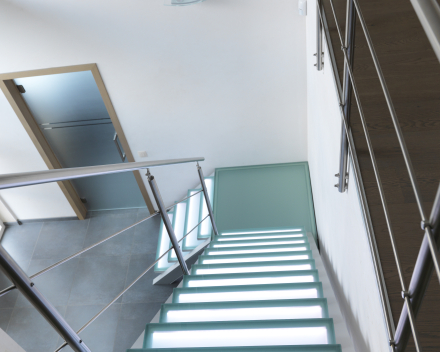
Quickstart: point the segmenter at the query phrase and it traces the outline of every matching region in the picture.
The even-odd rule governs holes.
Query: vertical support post
[[[320,17],[320,11],[318,10],[322,10],[322,7],[321,0],[317,0],[317,7],[319,7],[319,9],[317,9],[317,21],[316,19],[317,27],[316,29],[317,33],[317,50],[316,54],[317,62],[315,65],[316,66],[318,71],[321,71],[323,68],[323,59],[322,38],[322,25]]]
[[[165,227],[167,231],[174,250],[184,275],[188,275],[189,273],[184,257],[173,229],[167,213],[166,208],[164,204],[159,190],[156,182],[154,178],[148,170],[147,175],[149,184],[158,207]]]
[[[205,198],[205,200],[207,207],[212,226],[215,235],[218,236],[218,231],[215,222],[209,197],[208,194],[204,180],[204,177],[202,169],[197,162],[197,168],[201,184]]]
[[[351,67],[353,67],[354,57],[355,32],[356,22],[356,11],[353,0],[347,0],[346,26],[345,35],[345,45],[348,58]],[[338,191],[342,193],[345,192],[347,183],[348,146],[347,137],[344,125],[342,125],[341,138],[340,161]],[[343,90],[343,110],[348,124],[350,122],[352,87],[352,85],[348,71],[347,64],[344,65]]]
[[[35,286],[34,284],[4,248],[0,244],[0,266],[2,271],[12,282],[16,287],[29,301],[49,323],[75,352],[90,352],[90,350],[54,307],[41,293]]]

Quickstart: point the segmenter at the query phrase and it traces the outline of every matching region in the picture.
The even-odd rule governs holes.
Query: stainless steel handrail
[[[402,152],[411,183],[418,207],[422,222],[422,227],[428,239],[430,248],[434,263],[434,266],[437,273],[438,280],[440,281],[440,256],[432,234],[431,227],[425,214],[421,194],[415,173],[407,147],[397,116],[384,76],[367,27],[364,18],[357,0],[353,0],[359,17],[364,34],[366,38],[367,42],[382,88],[388,107]]]
[[[361,205],[361,208],[365,224],[374,268],[379,291],[379,295],[383,311],[385,324],[386,325],[389,341],[393,341],[395,329],[391,308],[389,300],[377,245],[368,205],[361,174],[351,130],[346,120],[344,113],[342,101],[342,92],[336,62],[334,55],[330,55],[330,59],[332,64],[332,70],[334,82],[340,109],[341,117],[345,130],[348,136],[348,148],[351,160]],[[318,9],[321,21],[323,22],[326,41],[328,50],[333,54],[331,39],[327,24],[325,12]]]
[[[440,7],[436,0],[410,0],[418,17],[422,25],[438,59],[440,62]]]
[[[154,262],[141,274],[129,285],[122,291],[108,304],[77,331],[76,333],[79,334],[85,329],[103,313],[114,303],[126,292],[137,282],[158,262],[168,253],[175,247],[171,247],[166,251]],[[179,243],[182,241],[204,221],[210,215],[207,215],[195,226],[184,236],[177,242]],[[64,343],[53,352],[58,352],[62,349],[67,346],[67,343]]]
[[[138,225],[155,216],[160,214],[159,212],[155,212],[149,216],[133,224],[128,226],[121,230],[98,242],[95,243],[90,246],[75,253],[53,264],[28,277],[31,279],[35,278],[57,267],[62,264],[63,264],[80,255],[101,244],[132,228]],[[196,195],[203,191],[201,190],[184,198],[170,206],[166,207],[167,211],[171,209],[176,205]],[[13,285],[12,285],[0,291],[0,297],[13,290],[17,288]]]
[[[166,166],[185,163],[197,162],[206,160],[202,157],[193,158],[172,159],[142,162],[132,162],[116,164],[82,167],[58,169],[31,172],[8,174],[0,176],[0,190],[5,189],[33,185],[74,179],[122,172],[133,171],[161,166]]]
[[[347,50],[344,46],[336,14],[333,3],[333,0],[329,0],[331,5],[336,24],[336,26],[340,40],[341,46],[344,56],[344,61],[347,66],[348,72],[352,85],[354,94],[366,139],[369,152],[372,163],[375,176],[387,225],[397,269],[403,297],[407,306],[412,331],[417,351],[421,352],[421,349],[417,331],[415,324],[415,317],[413,312],[406,285],[394,235],[391,224],[391,222],[387,204],[376,160],[364,114],[350,62],[347,54]],[[354,0],[355,4],[356,6],[356,0]]]

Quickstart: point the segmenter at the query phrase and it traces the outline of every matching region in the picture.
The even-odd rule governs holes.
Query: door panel
[[[78,167],[122,163],[121,156],[124,152],[118,140],[114,140],[115,130],[91,71],[86,71],[14,79],[15,84],[23,86],[22,96],[39,126],[62,167]],[[86,200],[85,206],[89,210],[100,210],[145,207],[145,202],[132,172],[85,178],[71,181],[79,196]]]

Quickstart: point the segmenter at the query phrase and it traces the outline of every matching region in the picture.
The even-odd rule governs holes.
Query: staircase
[[[203,193],[201,188],[189,189],[187,193],[188,200],[178,203],[168,214],[174,231],[178,241],[199,223],[203,219],[209,214],[207,209]],[[212,226],[208,217],[193,231],[182,242],[181,247],[184,255],[189,253],[212,236]],[[171,242],[162,220],[161,222],[156,256],[156,260],[171,247]],[[154,267],[154,272],[163,272],[177,263],[177,258],[174,250],[171,250],[168,254],[161,259]],[[214,188],[214,176],[204,178],[208,192],[208,196],[212,203]]]
[[[171,303],[162,306],[159,323],[151,323],[146,326],[143,349],[132,349],[128,352],[155,351],[275,351],[312,352],[341,352],[341,347],[335,343],[333,320],[328,316],[327,300],[323,297],[322,288],[311,252],[307,237],[302,229],[279,229],[268,231],[248,231],[223,233],[215,237],[191,269],[191,274],[184,276],[182,283],[174,291]],[[188,214],[189,209],[198,206],[199,215],[204,213],[199,204],[187,202],[184,228],[189,230],[194,221]],[[178,207],[169,215],[177,229],[181,228],[184,206]],[[204,230],[187,243],[187,251],[203,239]],[[173,264],[171,255],[156,270],[161,270]],[[165,241],[165,233],[161,232],[161,241]]]

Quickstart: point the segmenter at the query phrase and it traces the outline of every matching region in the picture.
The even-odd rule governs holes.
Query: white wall
[[[0,73],[88,63],[97,63],[133,153],[146,149],[150,160],[202,156],[207,160],[202,164],[206,175],[218,167],[302,161],[307,159],[306,75],[305,54],[305,18],[298,16],[295,0],[209,0],[197,5],[182,7],[165,7],[162,0],[138,0],[120,1],[98,0],[81,1],[69,0],[2,0],[0,4],[0,40],[3,54],[0,63]],[[11,136],[0,140],[0,173],[45,169],[44,164],[5,99],[0,96],[0,123],[3,135]],[[20,219],[74,215],[56,185],[32,189],[12,190],[1,194]],[[153,170],[166,203],[170,203],[185,195],[187,189],[197,185],[197,174],[194,164]],[[40,206],[42,192],[47,205]]]
[[[348,192],[340,194],[334,186],[337,182],[336,174],[339,168],[339,156],[341,125],[341,119],[327,49],[325,49],[324,71],[318,72],[314,66],[316,60],[313,55],[316,51],[316,1],[309,0],[307,20],[307,95],[308,117],[308,154],[318,233],[320,240],[321,254],[352,338],[357,352],[384,352],[389,350],[385,325],[365,227],[363,221],[354,176],[350,181]],[[351,168],[348,174],[353,175]]]

